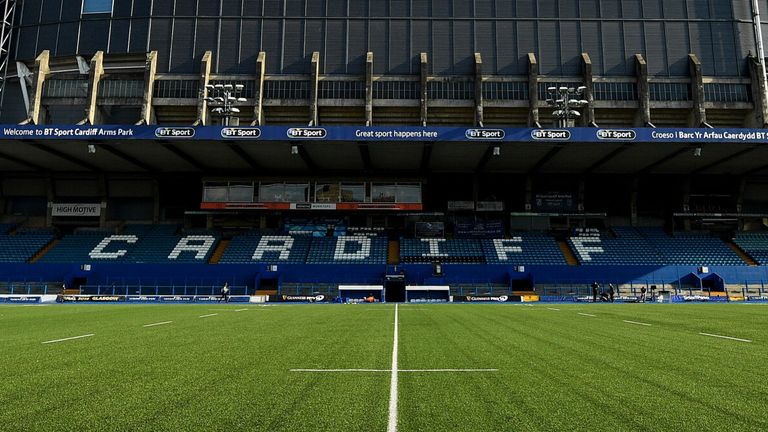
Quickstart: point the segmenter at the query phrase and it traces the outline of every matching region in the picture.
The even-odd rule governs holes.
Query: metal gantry
[[[2,21],[0,31],[0,110],[2,110],[5,91],[5,86],[7,79],[7,71],[10,60],[10,53],[16,4],[17,0],[2,0]]]

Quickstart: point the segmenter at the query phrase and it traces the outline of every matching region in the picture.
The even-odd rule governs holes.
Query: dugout
[[[345,302],[361,302],[371,294],[377,302],[382,302],[384,287],[381,285],[339,285],[338,287],[339,297]]]
[[[426,303],[437,302],[450,302],[450,293],[449,286],[405,286],[405,301],[418,303],[422,302]]]

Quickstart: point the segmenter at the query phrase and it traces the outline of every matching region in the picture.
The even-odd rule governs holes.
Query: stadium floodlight
[[[586,88],[585,86],[577,86],[569,87],[563,86],[561,87],[548,87],[546,103],[555,109],[552,114],[555,121],[555,127],[574,127],[573,119],[579,118],[581,114],[574,110],[588,105],[588,101],[581,98]]]
[[[214,103],[218,106],[210,111],[215,114],[222,117],[222,122],[225,126],[229,126],[232,119],[239,120],[234,114],[240,113],[240,109],[236,108],[234,105],[239,102],[247,102],[246,98],[238,97],[235,95],[244,89],[244,84],[215,84],[206,86],[213,94],[204,100]]]

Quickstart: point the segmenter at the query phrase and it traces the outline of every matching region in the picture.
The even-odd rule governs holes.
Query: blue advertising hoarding
[[[222,141],[412,141],[429,142],[450,141],[509,142],[634,142],[645,143],[666,142],[715,143],[768,143],[768,131],[759,129],[744,129],[628,128],[624,129],[598,128],[543,129],[529,128],[488,128],[393,126],[371,127],[339,126],[317,127],[264,126],[258,127],[186,126],[140,126],[118,125],[85,126],[69,125],[2,125],[0,129],[0,140],[22,140],[26,139],[45,140],[115,140]]]

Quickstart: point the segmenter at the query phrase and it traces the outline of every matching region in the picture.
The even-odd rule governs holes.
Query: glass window
[[[254,186],[251,184],[238,184],[230,184],[229,189],[229,202],[254,202]]]
[[[341,202],[365,202],[366,198],[366,189],[364,183],[341,183]]]
[[[372,184],[371,201],[378,203],[384,202],[396,202],[396,190],[397,186],[394,184]]]
[[[112,12],[113,0],[83,0],[82,12],[83,14],[100,13],[106,13],[108,14]]]
[[[308,202],[308,196],[309,184],[296,184],[286,183],[285,186],[285,201],[290,202]]]
[[[397,202],[404,203],[421,203],[421,184],[397,184]]]
[[[204,202],[226,202],[228,199],[228,189],[226,183],[218,183],[215,182],[211,183],[207,183],[204,188],[203,199]]]

